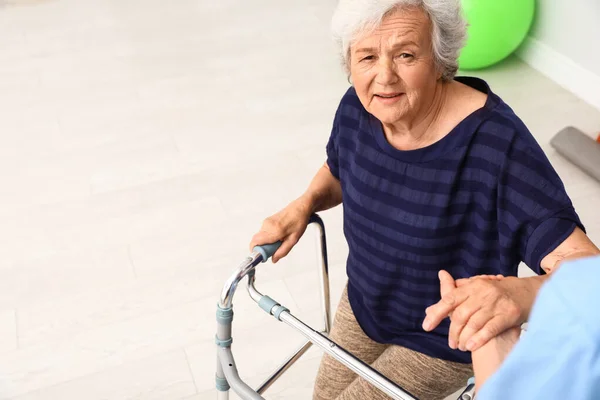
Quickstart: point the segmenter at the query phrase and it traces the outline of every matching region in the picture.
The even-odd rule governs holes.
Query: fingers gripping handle
[[[259,252],[262,256],[262,263],[266,262],[269,258],[273,256],[276,251],[278,250],[282,243],[281,241],[277,241],[277,242],[270,244],[255,246],[252,251]]]

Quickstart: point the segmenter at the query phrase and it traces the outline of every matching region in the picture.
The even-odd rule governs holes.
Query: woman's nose
[[[398,74],[396,70],[396,67],[392,60],[386,59],[381,59],[378,65],[377,77],[376,82],[382,85],[392,85],[397,83],[400,79]]]

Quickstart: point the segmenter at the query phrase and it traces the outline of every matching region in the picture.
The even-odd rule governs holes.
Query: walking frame
[[[322,305],[324,328],[320,331],[315,330],[297,318],[285,307],[268,296],[261,293],[255,287],[255,269],[259,264],[267,261],[280,246],[281,242],[255,247],[251,255],[244,260],[224,285],[217,308],[217,332],[216,336],[217,352],[216,386],[218,400],[229,400],[230,388],[244,400],[264,400],[263,393],[285,372],[314,344],[395,400],[418,400],[418,399],[328,338],[331,326],[330,293],[325,229],[322,219],[314,213],[310,218],[309,225],[317,225],[319,233],[320,257],[320,276]],[[247,288],[250,296],[264,311],[300,332],[308,340],[255,390],[242,381],[238,373],[231,348],[232,341],[233,297],[239,283],[247,276]],[[472,377],[457,400],[473,400],[475,385]]]

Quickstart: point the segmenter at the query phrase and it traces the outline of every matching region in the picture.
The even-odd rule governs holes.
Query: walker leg
[[[294,354],[285,362],[267,379],[261,384],[257,390],[258,394],[263,394],[275,381],[297,361],[312,345],[312,342],[307,342]]]
[[[231,333],[232,328],[231,327],[233,316],[233,309],[218,305],[217,312],[217,327],[216,342],[218,349],[223,348],[229,348],[232,342]],[[218,396],[218,400],[229,400],[229,391],[230,387],[223,368],[219,355],[217,355],[217,367],[215,379],[216,387]]]

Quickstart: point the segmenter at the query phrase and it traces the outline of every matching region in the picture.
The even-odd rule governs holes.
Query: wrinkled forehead
[[[367,47],[391,45],[402,42],[411,42],[418,46],[427,46],[431,41],[431,23],[429,17],[421,8],[412,7],[408,8],[396,9],[386,14],[379,25],[375,26],[366,26],[357,36],[355,40],[351,45],[351,49],[362,47]]]

